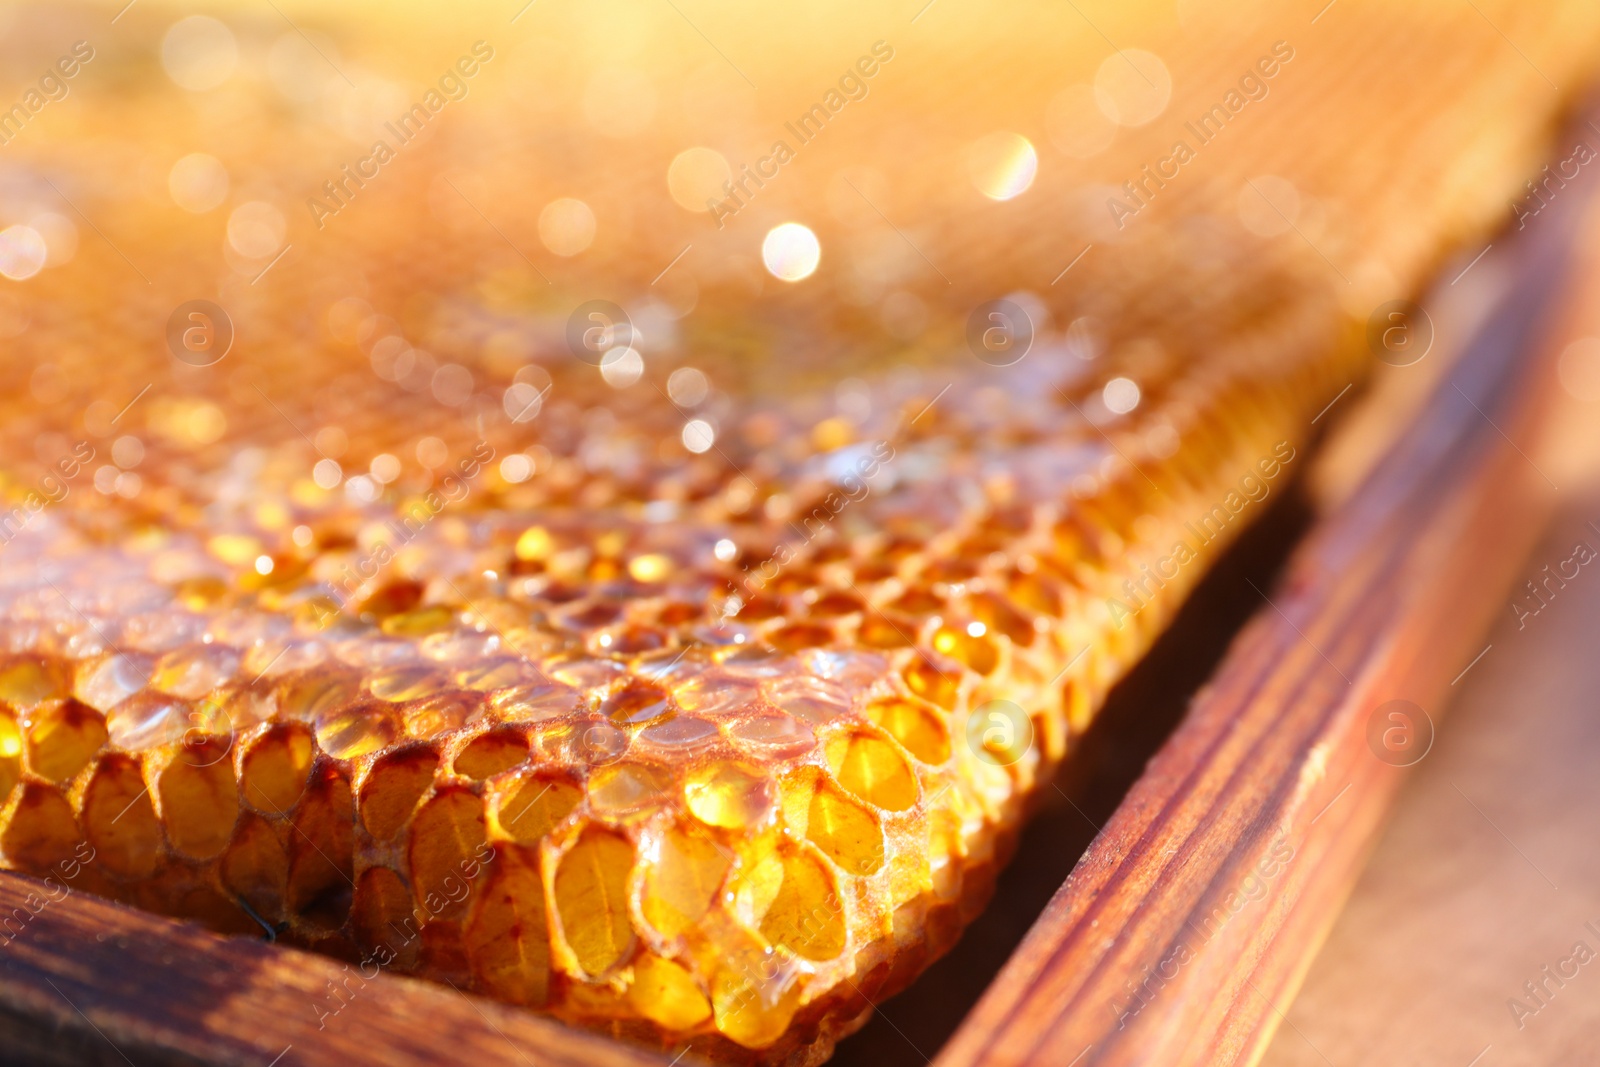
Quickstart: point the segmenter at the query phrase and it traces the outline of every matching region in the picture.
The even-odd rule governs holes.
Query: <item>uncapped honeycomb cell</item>
[[[879,816],[831,783],[825,782],[814,791],[805,822],[805,836],[844,871],[860,876],[872,876],[883,866],[885,858],[885,840]]]
[[[73,698],[35,708],[28,735],[28,765],[32,772],[52,781],[62,781],[73,778],[83,769],[107,741],[108,735],[104,719],[97,711]]]
[[[753,826],[764,818],[774,805],[774,783],[758,769],[747,765],[718,763],[694,773],[685,785],[685,798],[689,811],[708,825],[738,830]]]
[[[689,971],[676,962],[647,954],[635,966],[634,978],[629,990],[629,1002],[639,1014],[671,1030],[691,1030],[711,1018],[710,1000]]]
[[[583,799],[582,790],[567,781],[530,776],[509,783],[501,788],[497,822],[501,831],[519,841],[536,842],[546,837],[572,813]]]
[[[893,215],[924,226],[927,264],[871,237],[882,220],[849,197],[811,220],[823,254],[811,280],[771,279],[753,215],[708,230],[671,203],[660,167],[701,136],[668,115],[597,152],[583,106],[566,106],[544,67],[496,57],[443,138],[315,222],[303,209],[347,150],[349,107],[282,107],[270,79],[231,79],[219,103],[248,108],[251,137],[217,147],[214,115],[165,77],[75,83],[73,124],[32,124],[7,145],[6,226],[50,225],[48,262],[31,278],[0,280],[0,867],[44,875],[77,869],[73,887],[387,971],[430,977],[694,1059],[808,1067],[953,941],[987,896],[1021,821],[1106,698],[1234,537],[1291,491],[1315,417],[1370,367],[1358,320],[1419,282],[1466,225],[1499,224],[1558,102],[1470,9],[1354,7],[1281,67],[1306,86],[1343,73],[1350,50],[1385,50],[1402,85],[1343,80],[1322,146],[1408,144],[1416,115],[1391,107],[1400,91],[1437,110],[1451,158],[1319,177],[1295,232],[1264,237],[1241,219],[1236,187],[1264,173],[1298,181],[1313,154],[1277,120],[1241,126],[1204,180],[1172,185],[1107,241],[1103,203],[1083,199],[1138,170],[1136,138],[1083,162],[1045,151],[1027,196],[999,205],[956,177],[897,185]],[[893,61],[906,94],[838,132],[845,159],[960,158],[972,123],[917,121],[924,99],[995,113],[984,79]],[[1578,85],[1600,39],[1600,9],[1565,0],[1491,12],[1559,85]],[[195,213],[171,203],[163,167],[195,151],[216,155],[249,206],[283,213],[282,247],[257,256],[237,244],[239,203]],[[1170,13],[1151,23],[1174,70],[1240,52],[1250,35],[1226,12],[1172,37]],[[166,336],[180,294],[202,294],[241,343],[210,365]],[[1001,367],[966,339],[988,303],[1004,293],[1034,328],[1025,358]],[[583,198],[597,221],[591,247],[547,261],[538,215],[555,198]],[[630,323],[599,367],[568,343],[575,310],[606,293]],[[396,85],[418,75],[338,5],[325,5],[329,34]],[[1407,51],[1420,39],[1493,76],[1495,107]],[[119,46],[157,55],[167,23],[137,7],[117,24]],[[1043,7],[995,24],[1060,63]],[[1006,81],[1026,113],[1043,114],[1060,78]],[[664,94],[679,76],[673,49],[631,57]],[[277,31],[232,19],[242,54],[266,54]],[[478,156],[472,183],[441,199],[431,177]],[[1458,196],[1439,200],[1438,173],[1462,160]],[[1270,494],[1228,511],[1247,474]],[[571,147],[556,175],[541,154],[551,136]],[[89,217],[117,243],[83,239]]]
[[[342,926],[349,913],[353,883],[354,810],[348,781],[330,766],[310,785],[292,817],[293,832],[289,839],[288,908],[316,925],[336,929]]]
[[[138,877],[153,874],[161,858],[161,828],[157,821],[139,761],[127,755],[111,753],[100,758],[90,778],[83,800],[83,826],[86,837],[102,863],[119,875]]]
[[[464,913],[479,855],[487,842],[483,800],[473,792],[459,788],[442,789],[424,804],[412,822],[408,852],[412,883],[417,902],[431,914],[443,918],[455,918]]]
[[[11,863],[23,870],[39,875],[47,873],[54,865],[70,858],[82,835],[72,806],[57,788],[30,782],[24,784],[19,798],[4,831],[0,833],[0,849]]]
[[[851,731],[835,735],[826,745],[827,764],[837,781],[868,806],[885,811],[905,811],[916,803],[918,791],[914,772],[894,746],[881,737],[865,732]]]
[[[307,778],[312,766],[313,742],[307,730],[297,724],[282,724],[271,728],[248,746],[242,761],[242,779],[246,801],[264,813],[284,815],[298,803],[306,788]]]
[[[560,917],[564,939],[583,975],[601,976],[626,958],[635,940],[629,917],[628,892],[634,857],[633,845],[619,834],[593,828],[585,832],[559,862],[553,884],[555,903]]]
[[[362,785],[360,795],[360,817],[368,833],[377,841],[386,841],[395,836],[409,821],[420,800],[432,787],[439,768],[439,755],[428,746],[403,749],[390,753],[375,762]]]
[[[643,876],[642,910],[645,920],[664,937],[673,938],[690,931],[711,911],[733,862],[733,853],[709,835],[687,826],[672,825],[659,835],[644,867]]]
[[[192,859],[208,860],[219,854],[232,838],[234,826],[239,814],[239,797],[227,741],[210,739],[200,744],[183,747],[159,774],[156,789],[162,821],[169,841],[175,850]]]
[[[514,768],[526,760],[529,750],[525,736],[514,729],[486,732],[471,741],[455,759],[454,767],[457,773],[472,778],[482,780]]]
[[[551,954],[544,882],[537,864],[520,852],[503,852],[498,855],[478,905],[465,930],[464,940],[474,971],[490,992],[513,1002],[537,1007],[546,1005],[551,977]]]

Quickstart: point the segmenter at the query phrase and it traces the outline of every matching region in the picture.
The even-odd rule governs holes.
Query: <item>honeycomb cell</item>
[[[780,853],[781,883],[760,920],[760,932],[770,942],[814,962],[835,959],[844,949],[846,941],[846,923],[843,903],[836,889],[831,872],[814,856],[802,849],[785,849]]]
[[[33,657],[23,657],[14,659],[0,667],[0,701],[17,709],[25,711],[44,701],[66,696],[71,692],[70,681],[63,666],[52,660]]]
[[[536,864],[517,850],[497,855],[493,869],[464,932],[465,947],[475,973],[489,992],[513,1003],[539,1007],[547,1002],[550,982],[551,954],[544,886]]]
[[[75,699],[69,699],[58,703],[48,704],[36,711],[28,733],[27,762],[30,770],[48,780],[60,782],[75,777],[107,742],[108,732],[103,717],[93,709]]]
[[[417,939],[418,927],[413,914],[413,898],[411,890],[397,872],[387,867],[375,866],[364,870],[357,881],[351,911],[351,923],[356,942],[363,952],[370,954],[386,948],[402,966],[415,959],[420,949]]]
[[[934,649],[943,655],[951,657],[977,673],[986,676],[993,673],[1000,663],[999,654],[993,643],[984,636],[978,636],[969,631],[945,625],[936,631],[932,640]]]
[[[528,776],[507,785],[500,794],[496,820],[503,831],[519,842],[534,842],[548,835],[569,816],[583,798],[583,790],[565,780]]]
[[[359,693],[359,681],[346,675],[317,670],[303,672],[285,678],[277,688],[277,704],[284,716],[289,719],[310,722],[353,701]]]
[[[641,1015],[670,1030],[689,1030],[698,1026],[711,1017],[712,1011],[709,999],[686,969],[678,963],[647,953],[635,965],[634,979],[628,994],[630,1005]]]
[[[400,730],[393,709],[379,702],[365,702],[329,710],[318,717],[316,724],[316,739],[319,746],[332,758],[344,760],[355,759],[379,750],[393,742]]]
[[[132,752],[179,742],[193,728],[197,715],[190,701],[151,690],[135,694],[112,709],[105,718],[110,744]]]
[[[826,742],[825,755],[830,771],[843,787],[870,806],[880,810],[905,811],[916,803],[918,792],[915,774],[895,747],[879,736],[859,731],[851,731],[835,735]]]
[[[917,629],[916,624],[909,620],[898,621],[882,612],[874,611],[863,618],[857,633],[857,640],[865,647],[885,650],[909,647],[914,643],[913,635]]]
[[[288,853],[279,835],[267,821],[255,813],[247,811],[241,816],[233,839],[222,856],[219,867],[223,884],[234,894],[246,900],[260,914],[272,920],[280,919],[286,895],[289,863]]]
[[[89,780],[83,801],[83,824],[86,838],[97,853],[98,861],[117,874],[133,877],[146,877],[154,872],[160,860],[161,832],[138,759],[122,753],[109,753],[100,759]]]
[[[633,846],[625,837],[591,826],[559,861],[554,881],[554,896],[564,938],[584,975],[599,977],[627,958],[632,950],[635,936],[628,915],[628,885],[634,859]]]
[[[306,787],[313,757],[313,742],[309,730],[297,724],[279,724],[270,728],[250,745],[243,758],[241,778],[245,800],[259,810],[271,814],[285,814],[298,803]]]
[[[703,719],[688,716],[678,715],[644,728],[638,735],[638,742],[643,748],[659,755],[671,757],[709,747],[719,735],[715,725]]]
[[[292,818],[293,832],[289,838],[288,908],[316,926],[336,931],[348,918],[353,888],[354,812],[348,780],[327,766],[315,774]]]
[[[653,721],[671,713],[673,708],[670,696],[662,689],[650,685],[635,683],[618,690],[601,704],[601,712],[618,725]]]
[[[80,841],[80,832],[72,807],[57,788],[25,781],[12,817],[0,834],[0,849],[8,863],[35,875],[44,875],[55,865],[71,858],[76,844]]]
[[[712,981],[712,1001],[715,1026],[720,1033],[744,1047],[758,1049],[771,1045],[785,1032],[800,1004],[802,991],[793,974],[779,974],[767,978],[771,965],[767,959],[747,957],[729,962],[716,972]]]
[[[959,677],[940,667],[925,657],[917,657],[904,670],[904,676],[907,684],[913,693],[948,711],[955,710],[960,694],[960,682]]]
[[[742,830],[757,824],[774,808],[774,785],[768,777],[752,766],[732,763],[720,763],[695,771],[687,780],[684,789],[688,809],[702,822],[727,829]]]
[[[190,646],[167,653],[154,666],[148,683],[151,687],[182,698],[199,699],[232,678],[240,663],[240,656],[237,651],[224,645],[214,643]]]
[[[708,835],[683,826],[672,825],[659,835],[644,867],[641,907],[646,921],[665,937],[676,937],[694,927],[711,908],[731,866],[732,854]]]
[[[690,679],[673,689],[674,699],[680,707],[689,712],[708,714],[724,713],[747,707],[758,701],[761,695],[758,684],[748,681],[730,681],[711,673]]]
[[[0,808],[21,777],[23,742],[22,732],[10,712],[0,711]]]
[[[407,666],[385,669],[368,678],[367,687],[370,693],[381,700],[393,703],[398,703],[432,696],[445,688],[446,681],[442,673],[430,667]]]
[[[628,763],[614,763],[599,768],[591,774],[587,787],[589,801],[595,812],[618,815],[635,812],[661,804],[672,784],[672,776],[666,769],[652,764]]]
[[[527,758],[529,750],[525,734],[521,731],[504,729],[486,732],[474,739],[456,757],[454,767],[457,773],[481,781],[516,767]]]
[[[363,824],[376,841],[385,841],[393,837],[410,819],[419,801],[432,788],[438,768],[438,755],[430,746],[418,746],[385,754],[374,763],[360,789],[360,814]]]
[[[154,667],[153,658],[132,653],[110,653],[92,664],[80,667],[73,689],[73,695],[97,710],[105,712],[146,686]]]
[[[157,788],[162,820],[172,847],[192,859],[205,860],[218,855],[230,840],[239,812],[239,795],[230,756],[231,741],[211,739],[196,745],[186,745],[158,775]]]
[[[885,857],[885,847],[882,829],[877,816],[831,783],[824,783],[816,789],[811,801],[806,822],[806,837],[846,872],[863,876],[873,874],[882,867]]]
[[[896,739],[919,761],[932,765],[942,765],[950,756],[950,741],[948,728],[941,717],[923,705],[902,698],[892,698],[876,702],[868,707],[869,718]]]
[[[764,714],[733,724],[729,729],[731,736],[753,755],[759,758],[776,759],[793,759],[804,755],[815,747],[816,741],[811,727],[786,714]]]
[[[483,800],[464,788],[441,789],[418,811],[411,828],[408,855],[415,898],[428,916],[451,919],[464,913],[473,882],[486,851],[487,836]]]

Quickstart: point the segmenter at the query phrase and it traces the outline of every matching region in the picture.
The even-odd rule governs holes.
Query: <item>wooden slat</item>
[[[517,1010],[420,981],[380,974],[367,978],[340,962],[259,941],[219,937],[190,924],[177,923],[79,893],[67,895],[23,875],[0,874],[0,1063],[39,1065],[210,1065],[220,1067],[348,1067],[353,1064],[418,1067],[461,1063],[481,1067],[661,1067],[666,1059]],[[329,1015],[335,988],[346,1006]]]
[[[1591,195],[1592,182],[1564,190],[1553,217],[1497,249],[1517,280],[1412,426],[1350,499],[1316,528],[1255,620],[1238,637],[1222,669],[1110,821],[937,1062],[942,1067],[1249,1064],[1259,1057],[1359,870],[1404,771],[1377,758],[1367,740],[1368,718],[1389,699],[1409,699],[1437,719],[1452,681],[1482,648],[1482,633],[1548,513],[1553,487],[1513,442],[1534,440],[1555,379],[1542,339],[1563,288],[1577,215]]]

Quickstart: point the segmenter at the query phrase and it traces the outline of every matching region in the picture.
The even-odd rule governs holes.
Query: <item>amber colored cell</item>
[[[33,772],[50,781],[64,781],[78,774],[106,742],[108,734],[104,718],[94,709],[72,697],[57,704],[40,709],[35,715],[28,733],[28,765]]]
[[[87,839],[96,850],[98,861],[117,874],[138,877],[148,876],[156,869],[161,853],[161,833],[138,760],[125,754],[111,753],[101,758],[90,779],[83,799],[83,824]]]
[[[710,909],[731,865],[731,853],[702,832],[696,833],[685,827],[674,825],[665,830],[657,840],[653,854],[644,867],[642,909],[646,921],[664,936],[675,937],[693,927]]]
[[[242,815],[233,840],[220,860],[220,870],[223,883],[229,890],[248,901],[259,913],[270,919],[275,919],[281,914],[288,874],[288,855],[278,834],[267,821],[255,813],[247,811]]]
[[[550,946],[544,887],[536,865],[514,849],[500,856],[464,932],[464,943],[475,976],[491,994],[514,1003],[538,1007],[547,1002],[550,973]]]
[[[393,742],[399,730],[399,723],[391,707],[379,701],[368,701],[328,711],[316,719],[316,738],[319,746],[333,759],[352,760],[379,750]]]
[[[502,830],[519,842],[532,842],[544,837],[567,818],[584,796],[577,786],[565,781],[531,776],[516,781],[501,794],[496,818]]]
[[[621,814],[636,811],[660,803],[666,792],[671,786],[671,776],[667,769],[650,764],[634,763],[615,763],[599,768],[590,777],[587,790],[591,805],[598,813]]]
[[[913,693],[948,711],[954,710],[959,696],[959,678],[951,672],[942,669],[924,657],[918,657],[904,669],[905,680]]]
[[[772,646],[782,651],[793,652],[805,649],[825,646],[833,642],[833,633],[829,628],[815,624],[797,623],[777,630],[768,635],[768,639]]]
[[[846,938],[844,908],[830,873],[824,864],[808,852],[796,849],[785,853],[781,858],[782,878],[780,887],[761,920],[760,931],[770,942],[788,949],[798,955],[816,961],[832,960],[844,950]]]
[[[1016,644],[1025,648],[1031,646],[1037,635],[1033,622],[1003,598],[991,593],[986,593],[973,597],[972,610],[977,620],[983,623],[988,630],[1003,635]]]
[[[906,699],[891,698],[871,704],[868,709],[869,717],[898,741],[917,759],[925,764],[942,765],[950,756],[950,742],[948,730],[943,720],[932,710]]]
[[[230,839],[239,811],[239,796],[227,744],[213,740],[194,746],[185,746],[159,776],[157,786],[163,824],[172,847],[191,858],[208,859],[220,853]]]
[[[989,675],[999,666],[999,654],[993,643],[983,636],[973,636],[969,633],[953,627],[946,626],[939,629],[932,638],[935,650],[958,661],[981,675]]]
[[[425,804],[414,819],[410,833],[409,860],[415,897],[428,918],[456,918],[462,914],[485,855],[486,831],[483,799],[468,791],[460,788],[441,791]]]
[[[914,623],[907,622],[899,623],[879,612],[870,612],[863,618],[857,636],[860,643],[866,647],[881,649],[892,649],[908,647],[913,643]]]
[[[423,747],[401,750],[379,758],[362,784],[359,798],[360,816],[368,832],[378,841],[387,841],[408,821],[422,797],[431,787],[438,768],[438,755],[432,748]]]
[[[349,782],[328,766],[309,785],[293,819],[293,832],[289,838],[290,865],[287,892],[289,910],[300,914],[316,925],[335,929],[343,925],[349,911],[353,882],[354,815]]]
[[[454,766],[457,773],[474,779],[483,780],[510,769],[523,762],[528,757],[528,747],[525,735],[517,730],[494,730],[481,735],[468,744],[455,759]]]
[[[677,963],[648,953],[635,966],[633,983],[628,992],[629,1004],[640,1014],[666,1028],[674,1030],[685,1030],[698,1026],[712,1015],[711,1003],[687,969]]]
[[[22,733],[15,720],[9,713],[0,710],[0,806],[2,806],[12,789],[20,779],[21,771],[23,744]]]
[[[625,959],[632,949],[634,936],[628,917],[627,888],[634,857],[632,844],[620,835],[597,828],[589,828],[559,862],[554,882],[554,896],[565,939],[585,975],[600,976]]]
[[[413,914],[413,898],[409,888],[398,873],[388,867],[376,866],[365,870],[358,880],[351,912],[352,928],[359,947],[367,954],[385,948],[395,959],[414,958],[420,946],[416,944],[419,929]]]
[[[315,720],[324,714],[353,701],[359,693],[359,681],[346,676],[317,671],[289,678],[279,685],[277,693],[278,704],[285,718],[307,722]]]
[[[751,959],[720,968],[712,978],[712,1000],[715,1024],[719,1032],[740,1045],[754,1049],[764,1048],[777,1040],[788,1027],[799,1004],[801,991],[799,983],[791,982],[785,987],[763,988],[759,980],[765,960]]]
[[[752,766],[730,763],[718,763],[697,771],[690,776],[684,788],[688,808],[697,818],[710,825],[731,829],[740,829],[755,825],[773,808],[773,786],[769,778]]]
[[[29,872],[42,875],[51,867],[70,858],[80,838],[79,829],[71,806],[58,789],[29,781],[24,784],[16,809],[0,837],[0,849],[9,863]]]
[[[0,700],[14,707],[25,710],[43,701],[67,695],[72,687],[64,669],[53,661],[29,657],[14,660],[0,667]]]
[[[420,603],[425,588],[422,583],[408,580],[398,580],[384,585],[362,602],[358,610],[362,614],[382,618],[412,610]]]
[[[392,636],[417,638],[441,631],[451,626],[455,620],[455,611],[445,607],[426,607],[391,616],[382,620],[379,627],[384,633]]]
[[[883,738],[864,732],[854,731],[833,736],[828,740],[825,750],[828,767],[842,786],[874,808],[891,811],[905,811],[916,802],[918,790],[914,773],[899,752]]]
[[[300,799],[305,789],[313,755],[312,739],[308,730],[298,724],[278,724],[255,740],[243,757],[241,778],[246,802],[268,814],[286,814]]]
[[[815,793],[810,805],[807,821],[807,837],[847,872],[860,875],[871,875],[882,867],[884,860],[884,843],[882,829],[876,816],[840,790],[828,784],[822,784]]]

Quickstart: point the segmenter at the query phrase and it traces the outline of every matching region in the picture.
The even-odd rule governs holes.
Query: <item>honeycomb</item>
[[[356,16],[293,10],[337,39],[343,66],[314,100],[250,64],[287,30],[236,17],[245,69],[206,96],[158,59],[176,16],[141,5],[109,25],[101,8],[19,8],[8,47],[35,57],[94,41],[71,92],[8,142],[7,201],[76,227],[77,254],[0,290],[0,864],[235,934],[271,937],[347,960],[351,980],[306,1007],[330,1028],[354,987],[382,971],[422,975],[647,1044],[729,1062],[811,1064],[956,940],[988,895],[1028,810],[1117,680],[1135,663],[1221,550],[1300,469],[1313,418],[1367,370],[1362,301],[1407,291],[1457,231],[1487,226],[1539,149],[1534,121],[1559,103],[1472,14],[1399,13],[1347,2],[1293,67],[1336,113],[1317,145],[1263,118],[1215,166],[1246,177],[1309,156],[1328,178],[1318,245],[1239,224],[1232,184],[1196,179],[1114,239],[1056,210],[1089,174],[1042,168],[1039,215],[997,214],[927,177],[907,176],[896,213],[938,220],[916,234],[950,270],[895,291],[773,285],[752,259],[766,213],[803,212],[820,178],[776,185],[724,229],[671,214],[660,174],[692,134],[669,120],[593,149],[594,101],[567,86],[562,34],[606,45],[609,7],[556,16],[518,49],[499,36],[470,92],[330,216],[298,207],[357,154],[348,115],[401,113],[408,83],[369,87],[385,59],[434,75],[471,44],[404,18],[381,54]],[[907,43],[881,74],[882,115],[837,128],[840,154],[921,138],[926,159],[959,147],[959,121],[996,99],[972,67],[920,66]],[[1332,162],[1356,137],[1400,145],[1414,129],[1380,83],[1341,78],[1354,48],[1396,65],[1415,37],[1368,38],[1397,19],[1434,35],[1454,66],[1402,77],[1456,142],[1454,175]],[[1565,23],[1488,4],[1563,81],[1577,78],[1597,15],[1565,4]],[[621,293],[637,348],[598,368],[567,342],[576,309]],[[963,341],[980,302],[1005,294],[1038,334],[1025,357],[997,366]],[[1254,62],[1259,5],[1190,39],[1168,29],[1164,54]],[[564,257],[537,208],[577,188],[616,235]],[[202,149],[231,175],[228,209],[179,209],[175,163]],[[923,314],[923,328],[885,336],[866,299]],[[847,260],[853,235],[898,240],[855,217],[819,232]],[[1129,132],[1096,175],[1134,173],[1148,144]],[[1040,107],[1061,77],[1028,73],[1006,90]],[[1059,288],[1047,281],[1076,250],[1079,230],[1095,247]],[[635,57],[665,85],[681,49]],[[853,263],[865,272],[888,245],[863,246]]]

